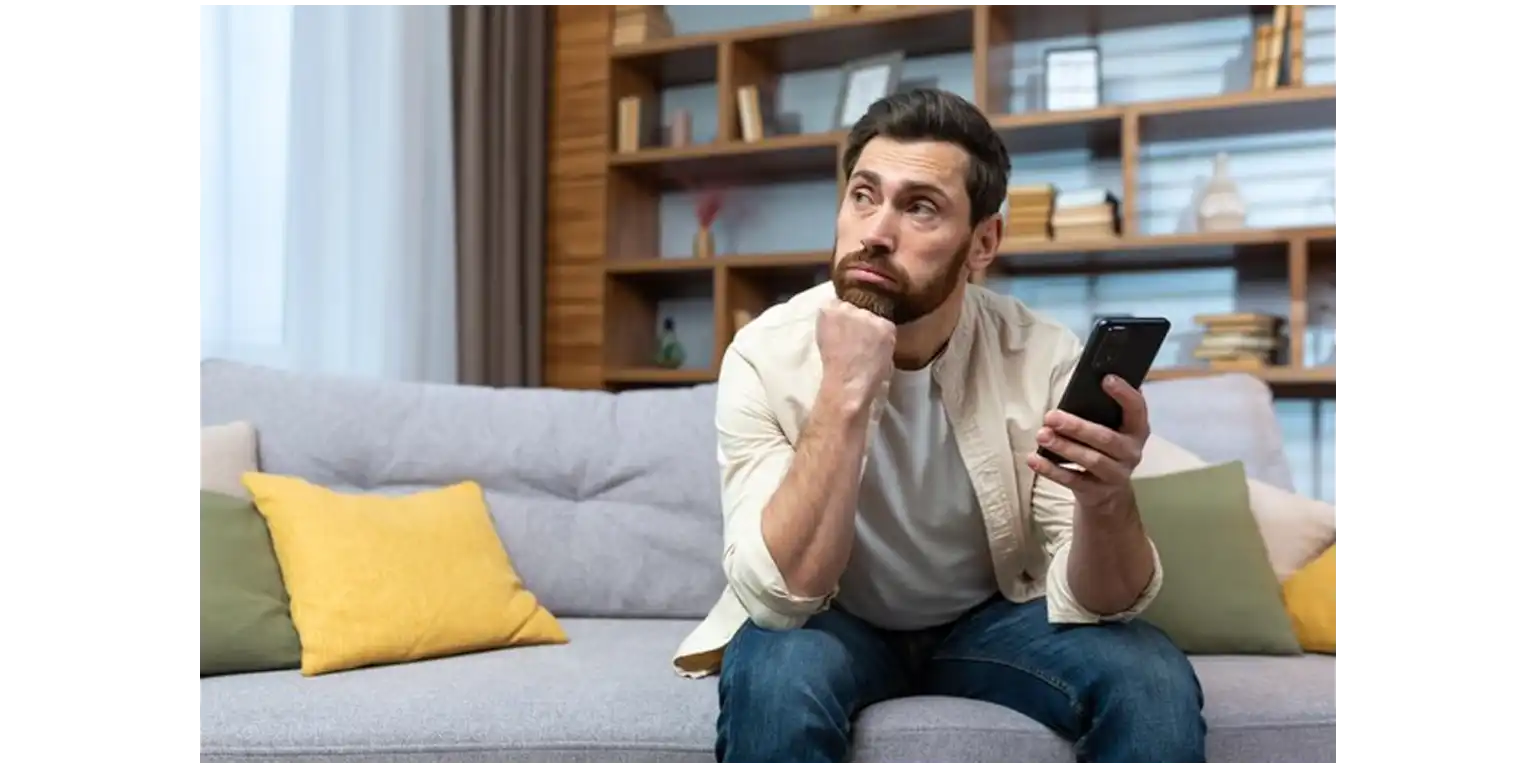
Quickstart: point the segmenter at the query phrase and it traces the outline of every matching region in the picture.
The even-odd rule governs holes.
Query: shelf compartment
[[[1004,239],[991,272],[1001,276],[1064,273],[1074,273],[1204,267],[1256,256],[1271,256],[1283,260],[1289,242],[1329,231],[1324,229],[1291,230],[1283,229],[1255,229],[1230,232],[1132,236],[1095,241],[1024,242]]]
[[[910,6],[817,19],[800,20],[712,33],[683,35],[612,48],[612,59],[651,73],[661,87],[695,84],[716,78],[715,59],[721,46],[745,43],[768,58],[781,72],[839,66],[847,61],[899,49],[909,57],[970,50],[972,6]]]
[[[662,318],[661,303],[670,300],[684,300],[699,304],[713,305],[714,270],[707,265],[702,268],[657,268],[659,263],[676,261],[691,265],[705,263],[691,259],[658,260],[610,261],[604,265],[604,369],[633,369],[654,367],[653,355]],[[688,345],[684,370],[696,372],[712,370],[711,343]]]
[[[1329,129],[1336,128],[1336,86],[1330,85],[1286,87],[1264,91],[1243,91],[1214,96],[1126,105],[1127,112],[1139,120],[1142,142],[1151,142],[1204,139],[1238,135],[1244,136]]]
[[[749,185],[833,178],[836,172],[837,151],[844,134],[840,132],[770,137],[758,142],[724,142],[679,148],[652,148],[629,153],[615,153],[610,156],[610,165],[624,170],[639,180],[656,185],[663,191],[673,191],[706,184]]]
[[[1155,369],[1149,373],[1148,381],[1166,381],[1227,375],[1246,375],[1254,377],[1267,384],[1277,397],[1320,398],[1334,398],[1336,391],[1336,369],[1332,366],[1308,367],[1279,365],[1253,370],[1221,370],[1195,366]]]
[[[1104,33],[1156,26],[1238,17],[1261,19],[1272,15],[1273,6],[1124,5],[1090,6],[994,6],[998,11],[997,17],[1011,33],[1007,39],[1014,42],[1070,37],[1096,36]]]
[[[1010,153],[1032,153],[1087,148],[1097,155],[1118,155],[1121,137],[1121,123],[1125,115],[1125,109],[1117,106],[1107,106],[1085,110],[1057,111],[1041,111],[991,116],[990,120],[1002,138]]]
[[[658,386],[691,386],[712,383],[717,379],[717,372],[713,369],[670,369],[642,366],[614,367],[605,369],[604,378],[610,389],[617,390],[636,388],[648,388]]]

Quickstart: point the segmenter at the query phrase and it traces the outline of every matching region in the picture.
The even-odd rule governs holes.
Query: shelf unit
[[[892,50],[911,56],[969,52],[973,61],[976,99],[1015,153],[1081,147],[1120,156],[1122,236],[1100,242],[1005,243],[994,269],[1003,276],[1181,268],[1269,260],[1289,276],[1288,362],[1257,373],[1281,394],[1332,396],[1334,368],[1304,368],[1310,265],[1334,256],[1334,227],[1161,235],[1138,232],[1137,177],[1141,143],[1333,127],[1335,86],[1309,85],[1168,101],[1109,105],[1083,111],[1007,114],[1007,80],[1013,42],[1222,16],[1266,17],[1274,6],[900,6],[857,14],[674,37],[606,50],[605,153],[600,170],[604,198],[600,257],[601,386],[608,389],[687,385],[710,382],[734,330],[734,311],[759,312],[783,295],[808,287],[826,272],[832,254],[826,251],[718,255],[712,259],[659,258],[659,205],[661,194],[699,184],[752,185],[835,178],[843,131],[742,140],[732,95],[738,85],[755,84],[770,90],[781,73],[835,67],[847,61]],[[679,148],[649,147],[630,152],[615,152],[616,103],[627,95],[653,99],[662,88],[716,83],[718,133],[715,142]],[[709,366],[672,371],[649,366],[660,298],[691,297],[712,299],[715,341]],[[1203,368],[1156,370],[1154,379],[1214,374]],[[660,135],[658,110],[651,109],[641,134]]]

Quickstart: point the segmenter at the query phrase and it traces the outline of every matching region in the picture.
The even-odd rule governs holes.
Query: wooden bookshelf
[[[1098,242],[1005,242],[994,269],[997,276],[1161,270],[1259,261],[1287,274],[1289,301],[1287,363],[1254,373],[1281,392],[1331,397],[1335,378],[1333,368],[1304,368],[1309,280],[1315,264],[1333,259],[1336,236],[1334,227],[1159,235],[1138,232],[1137,182],[1142,142],[1326,128],[1334,125],[1335,86],[1305,85],[1160,102],[1119,103],[1075,112],[1008,113],[1007,73],[1015,66],[1007,56],[1013,42],[1226,16],[1266,20],[1274,6],[912,6],[611,46],[612,6],[561,7],[557,13],[555,106],[551,121],[551,227],[549,336],[545,362],[553,386],[617,389],[710,383],[734,329],[737,309],[757,313],[783,295],[808,287],[828,271],[832,254],[822,251],[717,255],[712,259],[661,258],[658,205],[662,194],[698,184],[755,185],[836,178],[842,131],[742,140],[732,93],[742,83],[771,89],[781,74],[836,67],[852,59],[899,49],[909,56],[969,52],[973,62],[976,98],[1015,153],[1084,147],[1120,158],[1122,236]],[[660,146],[660,110],[652,109],[642,131],[652,146],[620,153],[615,136],[618,99],[634,94],[653,101],[663,88],[711,83],[717,88],[718,134],[714,142],[678,148]],[[713,304],[714,349],[688,352],[707,363],[676,371],[649,367],[661,298],[708,297]],[[1214,374],[1208,368],[1155,371],[1156,380]]]

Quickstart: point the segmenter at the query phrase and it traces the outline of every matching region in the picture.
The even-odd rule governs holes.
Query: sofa
[[[713,385],[617,393],[418,384],[298,374],[212,359],[201,367],[201,422],[206,427],[244,421],[254,427],[261,471],[296,476],[333,489],[403,493],[470,478],[483,486],[496,531],[522,579],[570,636],[566,644],[502,649],[306,676],[296,669],[207,676],[201,679],[201,758],[207,762],[371,761],[623,761],[713,761],[718,678],[691,680],[674,673],[671,654],[721,593],[721,521],[712,429]],[[1335,664],[1333,655],[1309,653],[1297,656],[1191,656],[1205,690],[1209,756],[1212,762],[1333,762],[1335,751]],[[867,708],[855,722],[853,761],[1072,762],[1071,745],[1028,719],[991,704],[917,696]],[[1210,462],[1240,460],[1249,476],[1282,490],[1293,488],[1267,386],[1246,375],[1224,375],[1146,385],[1156,432]]]

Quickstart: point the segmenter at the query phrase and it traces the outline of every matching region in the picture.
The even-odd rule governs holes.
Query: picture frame
[[[842,67],[838,98],[835,105],[832,124],[834,130],[850,128],[867,110],[870,104],[895,92],[900,82],[904,53],[894,52],[849,62]]]
[[[1101,53],[1098,47],[1090,45],[1058,48],[1047,50],[1044,54],[1044,92],[1042,100],[1046,111],[1065,111],[1091,109],[1102,106],[1102,74]]]

